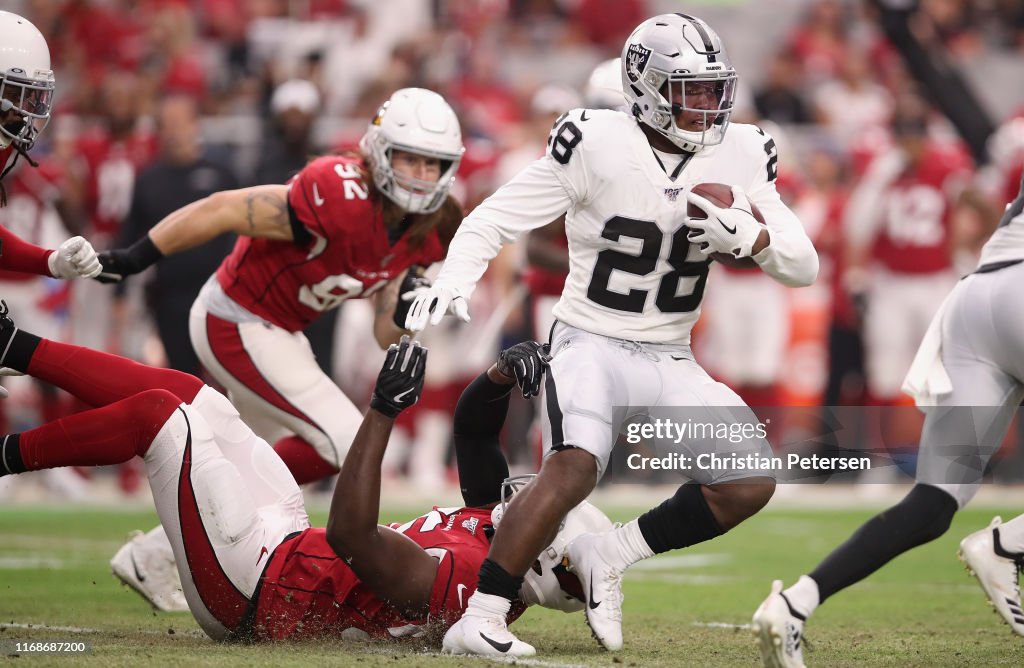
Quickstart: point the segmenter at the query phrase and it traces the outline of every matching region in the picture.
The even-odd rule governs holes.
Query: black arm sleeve
[[[454,416],[454,436],[456,457],[462,496],[467,507],[479,507],[500,501],[500,485],[509,474],[508,466],[500,447],[500,434],[508,409],[511,392],[515,385],[500,385],[490,380],[485,372],[479,376],[468,386],[459,399]]]

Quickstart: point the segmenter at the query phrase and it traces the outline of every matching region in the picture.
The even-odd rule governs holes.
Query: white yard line
[[[702,568],[708,566],[727,563],[733,560],[733,555],[726,553],[710,553],[706,554],[685,554],[659,555],[653,558],[639,562],[630,567],[630,574],[638,572],[670,571],[680,569]]]
[[[36,548],[41,549],[72,548],[77,551],[86,550],[106,551],[116,550],[124,541],[104,539],[74,538],[65,538],[52,536],[6,533],[0,533],[0,542],[6,549],[15,548]]]
[[[689,585],[712,586],[717,586],[724,583],[737,582],[744,579],[736,576],[692,574],[657,572],[645,572],[628,575],[628,581],[633,582],[658,582]]]
[[[716,628],[732,630],[751,630],[751,624],[736,624],[720,622],[693,622],[692,626],[707,628]]]
[[[4,556],[0,557],[0,570],[62,570],[71,562],[61,559],[49,556],[29,554],[28,555],[12,556]]]
[[[77,634],[135,634],[139,633],[147,635],[163,636],[170,635],[165,631],[141,629],[126,630],[114,629],[99,629],[84,627],[10,622],[0,623],[0,630],[15,629],[25,629],[38,630]],[[206,634],[199,630],[193,629],[188,629],[180,631],[176,630],[174,635],[193,637],[206,638]]]

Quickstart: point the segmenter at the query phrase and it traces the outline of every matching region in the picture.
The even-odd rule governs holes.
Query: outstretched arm
[[[438,324],[443,316],[450,312],[465,322],[469,320],[468,299],[493,258],[497,255],[503,244],[510,243],[529,231],[544,226],[564,214],[576,200],[561,183],[553,168],[551,158],[544,157],[533,163],[500,188],[472,212],[459,227],[449,247],[446,259],[433,286],[419,294],[412,302],[405,325],[411,331],[420,331],[430,324]]]
[[[335,552],[346,561],[364,584],[379,597],[408,615],[421,616],[428,611],[430,593],[439,563],[409,538],[387,527],[378,525],[382,460],[395,418],[404,409],[414,404],[422,391],[427,350],[404,336],[401,343],[390,347],[376,385],[373,398],[339,473],[327,523],[327,541]]]
[[[83,277],[90,278],[98,274],[100,267],[96,252],[88,241],[81,237],[77,236],[67,240],[56,250],[45,249],[23,240],[4,227],[0,227],[0,268],[11,271],[68,279]]]
[[[548,347],[533,341],[526,341],[501,352],[498,361],[471,383],[462,394],[455,410],[453,427],[456,458],[462,495],[467,507],[488,507],[500,501],[500,486],[510,472],[500,446],[500,438],[513,388],[518,384],[525,394],[538,392],[548,361]]]
[[[7,270],[40,275],[50,275],[48,264],[48,257],[53,251],[36,246],[19,238],[5,227],[0,226],[0,268]]]
[[[294,239],[287,207],[288,185],[272,184],[215,193],[170,214],[150,230],[149,235],[157,249],[165,256],[198,246],[225,232],[234,232],[240,235],[283,241]]]
[[[287,206],[288,185],[273,184],[219,192],[192,203],[168,215],[130,248],[110,250],[99,255],[104,268],[99,278],[105,282],[117,282],[127,276],[140,272],[163,257],[199,246],[226,232],[234,232],[240,235],[282,241],[292,241],[294,234]]]

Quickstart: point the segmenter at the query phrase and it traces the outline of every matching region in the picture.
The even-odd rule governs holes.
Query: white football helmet
[[[584,91],[585,104],[587,108],[598,109],[614,109],[624,106],[626,102],[622,88],[622,70],[621,59],[617,57],[604,61],[595,67],[589,78]]]
[[[692,152],[720,143],[723,139],[733,107],[737,77],[718,35],[702,20],[683,14],[665,14],[648,19],[637,27],[625,43],[622,54],[622,87],[633,114],[637,119],[666,137],[676,146]],[[688,116],[688,122],[699,122],[699,130],[685,130],[676,123],[680,115]]]
[[[370,165],[377,188],[386,196],[409,213],[431,213],[440,207],[452,186],[464,150],[459,122],[454,112],[441,95],[422,88],[405,88],[397,91],[383,104],[360,142],[360,147]],[[437,182],[427,181],[396,173],[392,166],[392,153],[397,150],[440,159],[441,163],[441,175]]]
[[[7,148],[12,142],[18,144],[24,152],[30,149],[36,137],[49,121],[54,88],[54,76],[50,66],[50,54],[45,38],[33,24],[19,15],[0,10],[0,112],[5,120],[11,110],[17,112],[17,119],[0,123],[0,148]]]
[[[567,612],[577,612],[583,610],[585,605],[582,587],[577,577],[569,571],[563,562],[569,543],[582,533],[601,533],[614,528],[613,523],[601,510],[584,500],[567,514],[553,542],[543,550],[529,571],[525,574],[519,597],[524,603]],[[498,527],[510,498],[536,476],[531,474],[507,478],[502,485],[502,503],[492,511],[492,525]]]

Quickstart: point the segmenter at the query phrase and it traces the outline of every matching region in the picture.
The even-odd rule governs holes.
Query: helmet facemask
[[[375,181],[382,192],[400,207],[409,213],[431,213],[439,209],[455,180],[455,176],[461,157],[431,152],[426,152],[420,149],[390,143],[383,151],[384,157],[375,175]],[[395,151],[403,151],[415,155],[438,159],[440,163],[440,175],[437,181],[426,180],[402,173],[394,168],[393,160]]]
[[[650,126],[680,148],[692,151],[694,146],[705,147],[719,144],[723,141],[734,104],[737,78],[735,72],[723,72],[720,76],[669,74],[649,70],[644,77],[644,82],[657,92],[655,99],[658,105],[650,117]]]
[[[53,73],[47,73],[49,77],[40,79],[27,79],[22,72],[16,72],[12,69],[0,74],[0,120],[0,146],[7,146],[15,142],[23,152],[30,150],[37,136],[49,122],[54,86]]]

